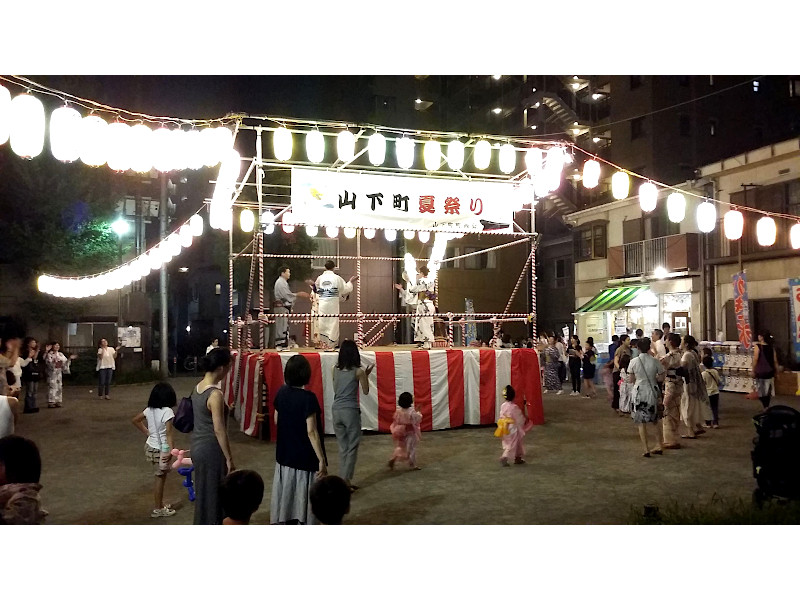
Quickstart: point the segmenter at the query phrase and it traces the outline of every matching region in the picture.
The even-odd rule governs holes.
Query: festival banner
[[[749,316],[749,303],[747,291],[747,285],[744,271],[733,275],[734,306],[737,330],[740,343],[743,349],[749,351],[752,345],[752,335]]]
[[[790,295],[790,303],[792,314],[793,347],[795,356],[795,361],[800,363],[800,278],[791,278],[788,280]]]
[[[410,229],[453,229],[461,231],[513,231],[513,211],[524,201],[531,202],[524,195],[530,191],[513,183],[459,180],[318,170],[294,167],[291,170],[291,190],[292,218],[294,222],[320,226]]]

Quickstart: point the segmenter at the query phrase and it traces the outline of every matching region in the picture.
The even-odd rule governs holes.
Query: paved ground
[[[760,405],[737,394],[723,394],[721,402],[721,427],[685,444],[683,449],[643,459],[636,431],[630,419],[617,417],[603,397],[593,400],[568,396],[545,395],[544,408],[546,424],[533,429],[527,437],[528,464],[506,468],[499,467],[500,442],[493,436],[493,426],[424,433],[418,453],[422,471],[390,470],[385,466],[393,447],[389,435],[366,434],[361,444],[355,482],[362,487],[355,495],[347,522],[357,524],[616,524],[628,522],[631,509],[652,503],[708,501],[715,493],[726,498],[749,498],[755,486],[749,456],[755,431],[750,419]],[[129,423],[132,416],[145,407],[151,384],[114,387],[111,401],[100,401],[85,388],[65,388],[64,407],[24,416],[17,432],[38,442],[43,458],[43,499],[51,524],[191,524],[192,507],[176,473],[168,476],[166,498],[179,508],[174,518],[151,520],[152,475],[142,455],[144,436]],[[230,433],[236,466],[259,471],[266,483],[265,499],[253,523],[269,523],[269,497],[274,465],[274,445],[244,436],[231,422]],[[333,474],[339,466],[335,438],[326,435],[325,442]],[[179,396],[187,394],[195,380],[183,378],[171,380]],[[800,408],[800,399],[781,397],[774,402]],[[177,433],[178,446],[189,448],[188,436]]]

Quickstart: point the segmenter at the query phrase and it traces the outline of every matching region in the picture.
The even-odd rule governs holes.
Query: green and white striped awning
[[[630,302],[636,298],[640,293],[649,288],[649,285],[637,285],[630,286],[607,288],[603,290],[588,302],[575,311],[576,314],[581,313],[599,311],[607,311],[616,310],[624,307]]]

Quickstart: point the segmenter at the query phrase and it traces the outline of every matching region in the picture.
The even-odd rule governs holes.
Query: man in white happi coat
[[[302,292],[292,293],[288,283],[291,274],[289,266],[280,266],[279,275],[274,285],[274,294],[273,311],[275,315],[275,343],[277,351],[284,351],[288,349],[289,339],[289,325],[288,316],[297,297],[310,298],[307,292]]]
[[[315,283],[316,292],[319,299],[319,316],[317,326],[320,342],[325,349],[332,350],[338,345],[339,337],[339,316],[323,316],[329,314],[337,315],[340,311],[340,300],[346,300],[353,289],[353,282],[357,280],[358,276],[352,276],[347,282],[334,271],[335,266],[334,262],[329,260],[325,264],[325,270],[317,279]]]
[[[435,280],[429,277],[429,270],[427,266],[423,266],[419,268],[419,273],[415,283],[410,282],[407,291],[416,298],[416,315],[414,319],[414,339],[417,345],[425,349],[431,349],[434,338],[433,330],[435,309],[433,302],[435,295]],[[403,278],[408,282],[408,275],[403,271]],[[402,289],[402,285],[396,284],[397,289]]]

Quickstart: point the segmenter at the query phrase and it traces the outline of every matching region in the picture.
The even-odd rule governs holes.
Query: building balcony
[[[669,272],[680,271],[691,271],[699,269],[699,256],[698,251],[699,243],[698,234],[689,233],[655,238],[608,248],[608,266],[609,278],[619,278],[652,275],[657,268],[662,267]]]

